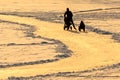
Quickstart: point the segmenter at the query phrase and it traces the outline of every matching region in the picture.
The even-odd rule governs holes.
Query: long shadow
[[[79,34],[79,32],[71,30],[68,30],[68,32],[75,33],[75,34]]]

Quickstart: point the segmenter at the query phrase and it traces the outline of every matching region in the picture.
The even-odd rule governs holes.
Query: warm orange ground
[[[30,66],[14,67],[10,68],[0,69],[0,77],[2,78],[6,78],[9,76],[32,76],[40,74],[53,73],[59,72],[74,71],[78,71],[93,68],[97,66],[105,65],[109,64],[118,63],[120,60],[120,54],[119,56],[120,50],[120,44],[118,43],[117,43],[111,39],[111,36],[99,35],[95,33],[91,32],[85,33],[77,33],[65,31],[62,29],[63,25],[61,24],[46,22],[40,21],[32,18],[20,17],[14,16],[0,15],[0,19],[9,21],[23,23],[33,25],[37,28],[37,32],[36,30],[35,34],[47,37],[49,38],[53,38],[61,41],[69,47],[73,52],[73,53],[72,57],[61,60],[56,62],[44,64],[34,65]]]
[[[57,55],[61,53],[56,53],[56,49],[55,49],[57,45],[55,44],[49,45],[51,44],[41,44],[42,42],[53,43],[55,42],[51,41],[50,41],[39,38],[32,38],[32,34],[31,36],[29,33],[29,37],[25,37],[28,35],[27,32],[31,32],[28,30],[30,30],[28,26],[23,26],[19,24],[14,24],[7,22],[0,22],[0,65],[14,64],[17,63],[31,62],[43,60],[52,59]],[[14,45],[9,45],[12,44]],[[36,44],[38,45],[33,45]],[[7,46],[8,45],[10,46]]]
[[[111,37],[111,36],[100,35],[92,32],[84,33],[76,33],[65,31],[63,29],[63,24],[61,24],[46,22],[41,21],[31,18],[24,17],[20,17],[5,15],[0,15],[0,19],[13,22],[17,22],[31,25],[35,26],[37,29],[38,30],[34,33],[37,35],[45,36],[46,37],[56,39],[61,41],[66,45],[73,51],[73,56],[59,61],[45,64],[41,64],[25,66],[8,68],[0,69],[0,77],[1,79],[5,79],[9,76],[32,76],[49,73],[65,72],[70,71],[77,71],[89,69],[93,68],[97,66],[98,67],[102,65],[114,64],[120,62],[120,43],[118,43],[112,40]],[[74,4],[72,0],[27,0],[0,0],[0,12],[11,12],[15,11],[20,12],[29,12],[48,11],[65,11],[66,7],[69,7],[73,12],[76,11],[86,10],[110,7],[115,7],[119,6],[119,3],[115,5],[100,4],[92,2],[93,3],[89,2],[92,0],[74,0]],[[93,20],[93,24],[89,24],[92,25],[94,25],[94,21]],[[119,22],[118,20],[117,25]],[[112,0],[111,0],[109,1],[114,1]],[[104,24],[104,23],[105,22],[101,23]],[[98,0],[94,0],[96,1]],[[100,0],[102,1],[104,0]]]

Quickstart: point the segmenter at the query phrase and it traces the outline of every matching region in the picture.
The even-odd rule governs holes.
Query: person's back
[[[64,15],[65,18],[66,16],[68,19],[72,19],[73,15],[71,11],[70,11],[68,7]]]

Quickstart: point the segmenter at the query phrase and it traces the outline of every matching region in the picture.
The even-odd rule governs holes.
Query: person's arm
[[[67,12],[65,12],[64,14],[64,18],[66,16]]]
[[[73,13],[71,11],[71,15],[73,18]]]

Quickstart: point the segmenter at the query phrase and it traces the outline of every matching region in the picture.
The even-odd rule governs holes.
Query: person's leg
[[[71,24],[69,19],[67,19],[66,22],[67,30],[69,30]]]
[[[72,30],[72,26],[68,27]]]
[[[66,24],[64,24],[64,31],[66,27]]]
[[[80,25],[78,29],[81,33],[81,30]]]
[[[85,28],[83,28],[84,33],[85,32]]]
[[[69,30],[68,25],[68,20],[65,16],[64,21],[64,31],[65,29]]]
[[[77,30],[75,27],[73,20],[72,18],[71,21],[71,22],[75,30]]]

